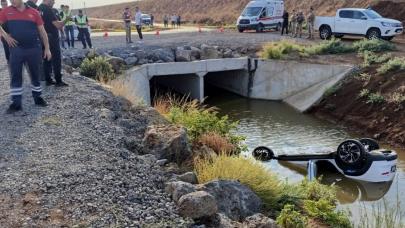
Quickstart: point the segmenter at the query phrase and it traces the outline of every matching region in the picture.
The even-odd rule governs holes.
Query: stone
[[[139,65],[143,65],[148,63],[148,60],[146,59],[139,59],[138,63],[136,64]]]
[[[190,62],[191,60],[191,55],[192,51],[190,50],[185,50],[184,48],[178,47],[175,52],[176,53],[176,57],[175,57],[176,62]]]
[[[158,160],[156,163],[157,165],[162,166],[166,165],[168,162],[168,160],[166,159],[161,159],[162,160]]]
[[[233,53],[231,49],[226,49],[223,54],[223,57],[226,58],[233,58]]]
[[[216,180],[207,183],[198,187],[197,190],[201,191],[205,191],[211,194],[216,199],[218,207],[219,212],[222,213],[231,219],[237,221],[241,221],[247,217],[261,212],[262,206],[262,201],[251,189],[244,185],[236,181],[224,180]]]
[[[112,56],[108,55],[106,55],[107,60],[112,66],[115,73],[119,73],[121,71],[122,65],[123,67],[126,63],[125,60],[119,57]]]
[[[275,221],[274,220],[263,215],[263,214],[258,213],[256,214],[255,214],[246,218],[243,223],[243,227],[250,228],[276,228],[278,227]]]
[[[169,182],[166,184],[165,191],[172,197],[173,201],[177,203],[182,196],[196,191],[196,190],[195,186],[189,183],[184,182],[180,181],[172,181],[174,182]]]
[[[111,120],[115,120],[117,116],[116,115],[114,112],[106,108],[102,108],[100,111],[100,113],[99,113],[101,118]]]
[[[136,64],[138,62],[138,58],[136,57],[129,57],[125,59],[126,66],[127,65],[132,66]]]
[[[175,125],[152,125],[147,128],[142,144],[142,145],[146,153],[154,154],[158,160],[163,159],[167,159],[171,162],[176,162],[180,164],[185,161],[191,157],[191,152],[189,143],[186,131],[183,127]]]
[[[214,47],[203,44],[201,47],[201,58],[202,60],[211,59],[216,59],[220,58],[220,55],[217,49],[214,48]]]
[[[178,179],[185,182],[192,184],[198,184],[198,179],[195,173],[193,172],[188,172],[178,176]]]
[[[200,60],[201,58],[201,51],[200,49],[195,47],[191,47],[191,61],[193,61]]]
[[[198,192],[193,192],[182,196],[178,201],[179,213],[181,215],[184,217],[188,217],[193,219],[197,219],[212,216],[216,214],[218,210],[215,198],[210,194],[204,191],[196,191]]]
[[[135,54],[135,58],[136,57],[139,59],[145,59],[146,57],[146,52],[141,50],[136,51],[134,54]]]

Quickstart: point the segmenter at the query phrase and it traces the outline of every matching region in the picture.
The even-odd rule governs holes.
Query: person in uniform
[[[297,14],[295,10],[293,10],[292,13],[290,23],[291,25],[290,26],[291,36],[294,37],[296,36],[297,19]]]
[[[89,25],[88,17],[85,15],[84,15],[82,10],[80,10],[79,9],[78,14],[75,18],[75,22],[78,28],[79,32],[79,38],[81,41],[83,45],[83,49],[87,49],[87,45],[90,49],[92,48],[92,44],[90,36],[89,27],[88,29]]]
[[[26,5],[34,9],[38,10],[38,5],[37,4],[38,0],[28,0],[26,3]]]
[[[126,33],[126,43],[134,43],[132,42],[131,31],[131,13],[129,7],[126,7],[123,14],[123,19],[125,27]]]
[[[62,81],[61,65],[61,53],[59,35],[59,30],[63,28],[63,22],[58,20],[55,11],[53,10],[54,0],[43,0],[41,5],[39,6],[39,10],[42,16],[44,22],[44,26],[47,33],[48,34],[50,50],[53,56],[52,60],[45,60],[43,64],[44,71],[46,83],[48,85],[56,84],[54,85],[58,87],[69,86]],[[51,77],[52,71],[54,76],[55,82]]]
[[[10,52],[9,47],[7,43],[2,36],[1,39],[3,46],[4,51],[7,62],[8,64],[9,60]],[[8,3],[7,0],[1,0],[1,10],[3,10],[8,7]],[[2,27],[5,32],[8,32],[8,29],[7,28],[3,23]]]
[[[69,48],[74,48],[75,37],[74,36],[74,23],[72,15],[68,5],[65,5],[61,19],[65,26],[65,34],[67,43]]]
[[[313,7],[312,8],[311,6],[310,11],[307,17],[308,33],[308,39],[313,39],[314,37],[314,33],[315,19],[315,15]]]
[[[299,37],[300,39],[302,36],[303,23],[305,22],[305,18],[303,13],[304,12],[300,11],[297,16],[297,24],[296,33],[294,37],[300,36]]]
[[[286,11],[284,11],[283,16],[283,22],[282,26],[281,35],[283,35],[285,30],[286,34],[287,36],[289,31],[289,29],[288,31],[289,21],[289,13]]]
[[[8,108],[7,113],[11,114],[22,110],[23,80],[23,65],[26,64],[30,73],[31,81],[31,89],[35,104],[43,107],[47,106],[47,102],[41,97],[42,89],[41,90],[39,67],[41,63],[42,55],[46,60],[50,60],[52,57],[49,46],[47,34],[44,28],[44,23],[38,11],[25,5],[22,0],[11,0],[11,6],[4,9],[0,12],[0,24],[4,25],[8,28],[8,33],[0,26],[0,33],[10,48],[10,61],[9,61],[11,77],[10,88],[12,104]],[[40,39],[44,47],[44,51],[42,52]]]

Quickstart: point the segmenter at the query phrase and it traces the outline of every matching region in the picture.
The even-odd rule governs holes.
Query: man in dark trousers
[[[54,0],[43,0],[41,5],[39,6],[39,10],[42,16],[44,22],[44,26],[47,33],[48,34],[50,50],[53,56],[52,60],[45,60],[43,65],[46,83],[46,85],[51,85],[56,84],[54,85],[58,87],[69,86],[62,81],[61,64],[61,53],[59,37],[59,30],[63,28],[64,23],[58,20],[55,13],[52,8],[54,4]],[[55,78],[55,82],[51,77],[52,71]]]
[[[26,2],[27,6],[28,6],[34,9],[38,10],[38,5],[37,4],[38,0],[29,0]]]
[[[80,10],[79,9],[78,14],[75,18],[75,22],[78,28],[79,32],[79,38],[81,41],[83,45],[83,49],[87,49],[87,45],[90,49],[92,48],[92,44],[88,27],[89,25],[88,17],[85,15],[84,15],[82,10]]]
[[[131,13],[129,7],[126,7],[123,14],[123,19],[125,27],[126,33],[126,40],[127,44],[130,43],[132,43],[131,30]]]
[[[43,21],[38,11],[25,5],[22,0],[11,0],[12,6],[6,8],[0,12],[0,24],[4,25],[9,29],[7,34],[0,26],[0,33],[10,48],[10,60],[9,62],[11,74],[11,80],[10,87],[12,103],[6,112],[10,114],[22,110],[23,80],[23,76],[22,72],[24,63],[26,64],[30,73],[32,94],[36,105],[44,107],[47,106],[46,101],[40,96],[42,91],[40,81],[39,65],[41,64],[42,54],[40,38],[41,39],[44,47],[43,57],[49,61],[52,57],[49,47],[48,38],[43,25]]]
[[[285,34],[284,33],[284,29],[285,30],[287,35],[288,35],[289,19],[289,13],[286,11],[284,11],[283,18],[283,22],[282,26],[281,35]]]

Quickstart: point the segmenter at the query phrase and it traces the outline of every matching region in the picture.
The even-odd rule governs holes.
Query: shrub
[[[303,47],[293,41],[283,40],[279,42],[272,42],[265,45],[261,54],[261,57],[267,59],[282,59],[287,55],[294,52],[299,53],[303,51]]]
[[[277,199],[280,194],[281,188],[277,177],[266,169],[262,164],[251,159],[238,156],[228,156],[224,154],[221,154],[212,158],[204,158],[196,159],[195,164],[195,170],[198,177],[199,183],[205,183],[217,179],[236,180],[249,187],[262,199],[267,208],[273,208],[277,203]]]
[[[353,52],[354,48],[350,46],[345,44],[338,39],[332,39],[330,40],[322,41],[320,44],[314,45],[310,47],[305,48],[305,52],[311,55],[335,54],[348,53]]]
[[[365,98],[369,96],[370,92],[368,89],[362,89],[359,94],[358,97],[361,98]]]
[[[86,58],[82,63],[80,67],[80,74],[84,76],[92,78],[99,81],[106,82],[115,79],[115,75],[112,67],[110,63],[108,63],[107,58],[99,56],[99,57],[90,58]]]
[[[378,93],[369,93],[368,98],[366,103],[369,104],[378,104],[383,103],[385,102],[385,98],[381,94],[377,92]]]
[[[389,96],[388,101],[389,103],[402,104],[400,103],[405,102],[405,94],[403,94],[399,92],[394,92]]]
[[[216,152],[217,154],[224,153],[228,155],[233,154],[235,150],[235,146],[226,138],[216,133],[209,132],[202,135],[198,140],[200,143],[207,146]]]
[[[303,228],[307,227],[308,219],[306,216],[302,215],[299,211],[295,210],[295,206],[294,205],[286,204],[277,218],[277,224],[285,228]]]
[[[316,201],[312,200],[304,200],[304,210],[306,214],[310,217],[319,219],[323,222],[335,228],[348,228],[352,227],[351,223],[347,215],[347,214],[344,213],[340,211],[335,211],[336,207],[325,199],[320,199]]]
[[[405,57],[396,57],[392,59],[380,66],[377,70],[378,73],[383,74],[387,73],[392,71],[403,70],[405,69]]]
[[[390,60],[392,56],[390,54],[378,55],[373,52],[369,51],[365,51],[358,54],[364,59],[363,66],[363,67],[367,67],[373,64],[378,63],[384,63]]]
[[[367,39],[363,39],[360,41],[354,42],[353,44],[353,48],[357,50],[359,52],[369,51],[373,52],[377,52],[392,51],[396,49],[395,45],[393,43],[379,39],[370,39],[372,40]]]
[[[367,83],[370,81],[371,77],[372,76],[368,73],[361,73],[355,76],[356,79],[364,82]]]

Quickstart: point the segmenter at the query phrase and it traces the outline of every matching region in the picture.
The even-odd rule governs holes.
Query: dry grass
[[[235,146],[231,143],[230,143],[228,139],[216,133],[209,132],[209,133],[204,134],[198,139],[199,143],[200,143],[210,148],[216,152],[218,154],[224,153],[228,155],[232,154],[235,150]]]

